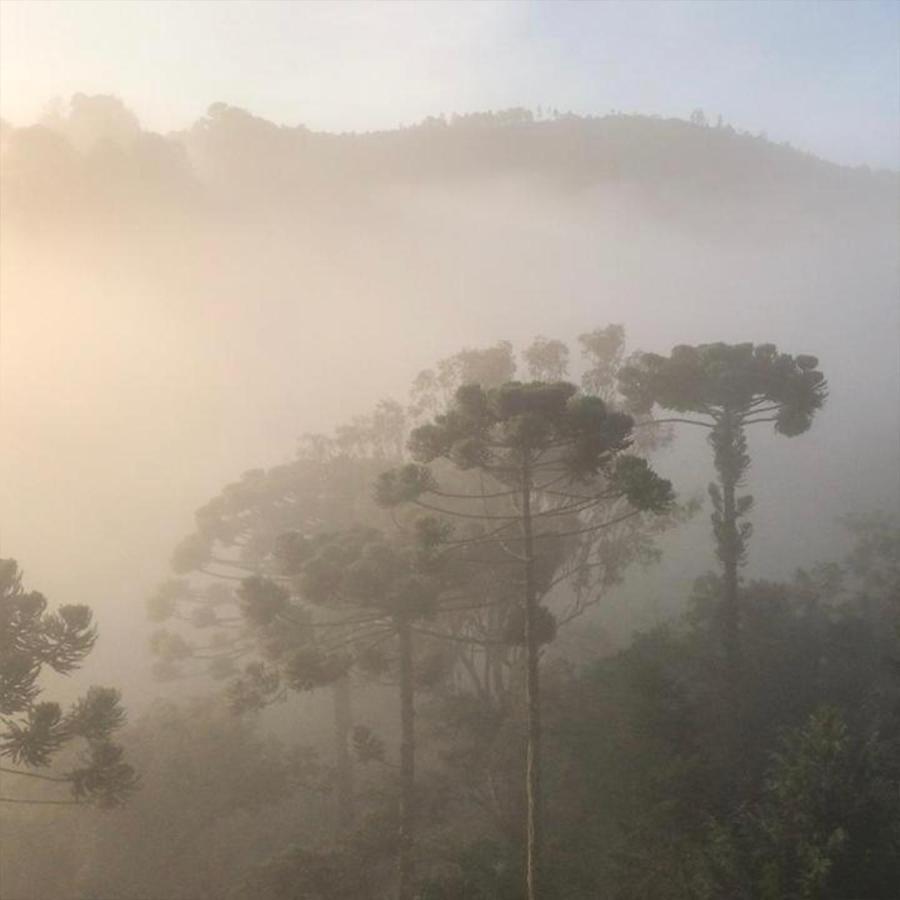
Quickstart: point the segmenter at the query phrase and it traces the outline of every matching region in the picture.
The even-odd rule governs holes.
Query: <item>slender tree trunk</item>
[[[528,900],[540,900],[542,887],[543,821],[541,771],[541,724],[539,666],[539,644],[537,630],[537,602],[535,584],[535,568],[531,507],[531,474],[527,461],[523,473],[522,512],[525,561],[524,607],[525,623],[527,736],[526,763],[526,794],[527,816],[526,857],[526,890]]]
[[[506,648],[496,648],[491,651],[494,655],[493,660],[493,688],[495,704],[498,709],[505,709],[507,698],[507,686],[504,680],[504,667],[508,664]],[[493,634],[498,633],[495,627]]]
[[[398,627],[400,666],[400,708],[401,730],[400,763],[400,810],[398,866],[399,871],[398,888],[398,900],[411,900],[413,893],[414,863],[413,859],[415,816],[415,753],[413,659],[413,641],[409,619],[402,617]]]
[[[343,835],[352,824],[354,813],[354,799],[353,766],[350,748],[350,734],[352,727],[351,691],[349,676],[344,676],[333,685],[333,702],[335,737],[335,759],[336,763],[335,796],[336,801],[335,816],[336,832],[338,836]]]
[[[488,700],[493,702],[495,708],[500,709],[505,705],[505,689],[503,667],[504,669],[506,648],[496,644],[489,644],[485,649],[485,656],[489,664],[486,674],[485,682]],[[494,638],[501,633],[500,611],[496,605],[491,605],[488,610],[488,633]]]
[[[744,539],[738,525],[739,512],[736,492],[749,464],[740,411],[726,407],[718,418],[710,435],[710,442],[714,449],[716,469],[718,473],[720,494],[713,493],[713,522],[718,556],[723,569],[722,613],[722,637],[727,676],[733,688],[737,686],[742,668],[741,619],[739,584],[739,570],[744,554]]]
[[[737,683],[741,666],[740,611],[738,572],[740,551],[735,500],[736,480],[732,477],[727,477],[722,480],[723,509],[722,513],[724,534],[721,543],[721,559],[723,567],[723,640],[729,676],[733,683]]]

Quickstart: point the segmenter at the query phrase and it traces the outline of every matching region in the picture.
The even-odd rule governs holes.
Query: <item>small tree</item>
[[[657,420],[694,425],[708,429],[719,481],[708,486],[713,505],[712,520],[718,558],[723,570],[723,642],[729,675],[736,682],[741,668],[739,570],[744,565],[752,526],[744,520],[754,504],[752,495],[737,497],[737,489],[744,483],[750,463],[745,430],[749,424],[773,423],[776,432],[789,437],[805,432],[827,397],[826,383],[815,356],[780,354],[773,344],[713,344],[675,347],[669,357],[645,353],[618,373],[620,390],[636,413],[649,413],[655,405],[684,415],[677,418]]]
[[[56,753],[73,741],[82,740],[88,747],[80,765],[61,775],[52,776],[16,768],[0,767],[0,772],[69,785],[74,801],[0,798],[4,802],[48,803],[91,802],[107,807],[119,805],[136,786],[137,780],[133,768],[124,761],[122,748],[111,741],[111,734],[126,722],[118,691],[94,686],[65,714],[58,703],[38,700],[41,692],[38,680],[44,667],[66,676],[79,667],[98,639],[89,607],[82,605],[61,606],[56,613],[48,611],[46,599],[40,593],[24,591],[21,573],[14,559],[0,560],[0,725],[0,758],[8,758],[15,764],[37,769],[47,767]]]
[[[456,540],[445,539],[445,552],[466,555],[481,548],[500,548],[519,572],[520,601],[517,615],[510,620],[509,640],[523,644],[525,657],[526,749],[526,883],[529,900],[542,896],[543,821],[540,755],[541,739],[539,647],[553,638],[556,622],[541,601],[557,581],[552,577],[565,561],[567,542],[584,533],[612,526],[613,520],[585,525],[581,514],[613,497],[627,497],[633,507],[628,517],[644,510],[662,511],[672,504],[671,486],[654,474],[644,460],[621,454],[629,445],[633,421],[630,416],[609,410],[601,398],[579,395],[576,386],[563,382],[508,383],[486,391],[479,384],[460,387],[449,410],[413,431],[408,448],[417,462],[381,476],[377,497],[386,506],[410,503],[476,523],[476,531]],[[426,464],[442,458],[461,470],[474,470],[490,482],[479,493],[463,495],[442,493]],[[496,513],[485,502],[506,501]],[[478,565],[478,558],[470,555],[469,561]]]
[[[704,111],[700,108],[696,108],[691,112],[690,120],[691,124],[698,127],[706,127],[708,124],[707,118]]]

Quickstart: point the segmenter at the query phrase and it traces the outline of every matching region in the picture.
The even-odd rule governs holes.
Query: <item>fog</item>
[[[761,522],[753,559],[784,573],[827,554],[835,516],[896,502],[898,487],[898,273],[892,176],[842,170],[748,138],[712,131],[709,142],[754,144],[786,166],[813,169],[827,189],[843,191],[822,210],[795,207],[814,198],[814,184],[744,200],[743,184],[680,183],[677,170],[662,182],[669,207],[638,184],[596,174],[594,183],[566,184],[569,173],[551,158],[539,173],[523,173],[492,159],[471,177],[436,163],[412,185],[403,173],[369,174],[353,161],[290,204],[277,195],[279,174],[244,150],[234,165],[261,181],[255,185],[214,182],[198,159],[163,196],[141,197],[142,159],[127,156],[136,135],[125,137],[118,182],[94,188],[58,182],[38,209],[17,192],[15,168],[7,176],[3,248],[3,478],[4,542],[46,594],[92,603],[108,637],[89,665],[115,653],[130,662],[146,627],[136,614],[179,538],[190,530],[193,511],[244,470],[288,461],[302,433],[328,431],[390,396],[403,400],[416,373],[464,347],[486,347],[506,339],[521,347],[538,334],[567,339],[609,322],[625,323],[630,347],[662,353],[679,343],[756,341],[820,356],[832,396],[813,432],[796,443],[757,440],[754,486]],[[559,141],[589,139],[591,123],[544,122],[518,128],[522,141],[565,130]],[[710,464],[675,451],[688,479],[682,491],[705,490]],[[664,157],[665,123],[638,119],[633,129]],[[101,173],[104,148],[85,134],[78,139]],[[802,556],[778,550],[802,532]],[[27,172],[43,185],[61,174]],[[19,132],[10,132],[7,155],[14,158]],[[378,149],[379,135],[355,141]]]
[[[614,323],[625,325],[628,348],[666,355],[679,344],[775,344],[783,353],[815,355],[828,382],[828,399],[808,431],[789,440],[764,427],[748,428],[753,534],[744,578],[789,582],[798,568],[843,558],[849,547],[840,516],[897,511],[900,500],[900,338],[897,173],[846,168],[722,123],[615,114],[597,118],[523,111],[435,120],[405,129],[343,136],[280,126],[223,103],[185,130],[160,135],[140,127],[140,115],[112,97],[77,95],[35,124],[3,124],[2,189],[2,356],[0,362],[2,556],[16,558],[29,588],[46,594],[52,606],[82,602],[92,607],[101,638],[75,676],[45,681],[67,703],[92,683],[118,686],[131,722],[138,722],[154,698],[215,693],[221,684],[154,680],[145,599],[169,576],[173,548],[195,528],[194,512],[245,472],[290,462],[304,434],[328,434],[389,398],[406,404],[416,374],[467,348],[487,348],[508,340],[520,354],[537,335],[560,339],[572,348],[572,380],[581,374],[577,336]],[[663,558],[649,569],[635,567],[583,624],[613,632],[621,649],[633,634],[683,612],[694,579],[717,567],[705,487],[716,476],[704,433],[676,427],[674,441],[652,459],[682,501],[699,498],[704,506],[659,540]],[[562,649],[578,642],[578,621],[559,635]],[[387,736],[395,734],[390,703],[379,697]],[[150,897],[113,879],[117,897]],[[14,883],[22,891],[31,864],[19,861]],[[183,897],[213,896],[203,879]],[[426,896],[502,896],[447,891]],[[595,896],[576,886],[561,897]],[[245,821],[265,845],[264,827]],[[307,694],[309,716],[323,704]],[[283,732],[275,710],[269,726]]]

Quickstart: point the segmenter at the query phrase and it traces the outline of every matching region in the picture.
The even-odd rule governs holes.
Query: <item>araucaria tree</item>
[[[449,558],[455,554],[472,567],[494,564],[497,551],[507,557],[511,581],[517,585],[519,602],[509,617],[509,641],[523,644],[526,723],[526,889],[529,900],[542,897],[543,828],[541,773],[540,647],[554,636],[556,621],[541,601],[559,581],[559,572],[573,578],[577,573],[565,565],[582,534],[613,526],[617,520],[590,520],[589,511],[616,498],[627,498],[631,508],[620,516],[637,516],[642,511],[665,511],[672,503],[671,485],[657,476],[643,459],[622,453],[631,444],[632,417],[609,409],[600,398],[581,394],[574,385],[564,382],[510,382],[488,390],[476,384],[460,386],[448,410],[413,431],[408,447],[415,462],[381,476],[376,495],[383,505],[416,504],[431,513],[465,522],[468,528],[442,539],[444,554]],[[442,491],[428,464],[441,460],[477,474],[480,488],[466,493]]]
[[[334,532],[356,523],[377,524],[386,516],[374,506],[369,487],[376,474],[397,463],[403,438],[403,411],[395,404],[383,403],[371,414],[339,429],[335,437],[310,436],[294,461],[265,470],[249,471],[196,512],[197,529],[178,545],[171,562],[179,578],[165,581],[147,602],[151,618],[158,622],[182,622],[196,629],[206,640],[189,640],[186,630],[160,629],[151,640],[152,651],[160,658],[156,670],[164,678],[190,673],[199,663],[213,678],[229,678],[237,674],[241,659],[245,664],[240,679],[231,686],[238,708],[248,708],[285,697],[285,690],[294,690],[291,678],[276,678],[277,670],[268,665],[275,656],[282,658],[292,647],[291,641],[308,653],[312,630],[305,625],[306,609],[283,609],[266,625],[247,619],[246,612],[265,608],[265,595],[270,601],[284,592],[286,581],[276,550],[280,536],[294,532],[309,536]],[[354,788],[350,745],[352,732],[351,687],[348,678],[329,678],[337,657],[327,651],[335,642],[345,638],[334,623],[322,630],[319,646],[330,660],[321,684],[331,686],[335,721],[335,753],[331,785],[335,802],[335,834],[343,834],[352,825]],[[303,617],[302,629],[282,617]],[[246,604],[255,598],[263,603],[262,608]]]
[[[301,601],[331,614],[331,624],[339,623],[338,644],[328,653],[295,651],[287,662],[293,681],[315,686],[331,663],[332,678],[340,678],[355,664],[390,668],[390,650],[395,654],[401,739],[399,771],[398,900],[411,900],[413,895],[415,818],[415,731],[416,635],[418,623],[441,612],[451,612],[460,605],[458,593],[453,591],[453,568],[442,560],[435,547],[443,531],[430,519],[422,519],[411,533],[389,537],[377,529],[360,527],[310,538],[294,532],[283,536],[279,554]],[[364,730],[357,730],[357,744],[360,751],[381,755],[380,743]],[[389,655],[372,655],[385,646]]]
[[[0,797],[3,803],[68,803],[91,802],[101,806],[118,806],[135,787],[137,780],[133,768],[124,761],[122,749],[110,739],[113,732],[126,722],[117,690],[93,686],[66,714],[56,702],[38,701],[41,691],[38,681],[44,666],[64,676],[77,669],[94,646],[97,636],[88,606],[70,604],[50,613],[46,600],[39,592],[23,590],[21,572],[14,559],[0,560],[0,759],[7,758],[18,768],[0,767],[0,772],[70,786],[73,800],[36,798]],[[72,742],[81,740],[88,746],[81,765],[62,774],[50,775],[32,770],[46,768],[56,753]]]
[[[717,343],[703,345],[674,347],[669,357],[646,353],[619,371],[620,390],[635,413],[649,413],[655,405],[682,415],[678,418],[657,420],[684,423],[708,428],[718,480],[708,486],[713,506],[712,521],[717,553],[723,571],[722,636],[728,676],[735,682],[739,677],[741,664],[739,568],[745,563],[751,526],[746,520],[754,502],[751,495],[736,496],[739,487],[744,483],[751,459],[747,451],[746,426],[772,422],[777,433],[791,437],[809,430],[815,412],[822,407],[827,395],[826,382],[815,356],[781,354],[773,344],[731,344]]]

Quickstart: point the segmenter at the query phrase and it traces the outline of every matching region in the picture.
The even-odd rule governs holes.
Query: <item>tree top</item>
[[[648,413],[654,405],[679,412],[707,415],[717,419],[725,412],[742,417],[744,424],[760,421],[773,421],[776,432],[789,436],[800,434],[809,428],[815,411],[822,407],[827,396],[827,384],[816,357],[802,354],[794,356],[781,352],[772,344],[739,344],[712,343],[693,346],[677,345],[668,357],[650,353],[641,354],[636,361],[623,367],[619,375],[620,390],[634,413]]]

